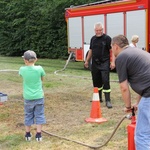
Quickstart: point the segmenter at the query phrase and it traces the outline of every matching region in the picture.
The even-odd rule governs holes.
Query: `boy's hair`
[[[31,50],[27,50],[26,53],[25,51],[23,56],[22,56],[24,59],[29,61],[30,62],[34,62],[37,58],[37,56],[35,52]]]

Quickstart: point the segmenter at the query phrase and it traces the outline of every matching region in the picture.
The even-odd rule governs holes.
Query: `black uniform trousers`
[[[104,62],[98,62],[98,63],[94,61],[92,61],[92,68],[91,72],[92,76],[93,84],[94,87],[98,87],[99,89],[103,89],[103,92],[109,93],[111,91],[110,88],[110,61],[108,60]]]

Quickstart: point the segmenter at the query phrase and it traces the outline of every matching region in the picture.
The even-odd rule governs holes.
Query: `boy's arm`
[[[44,79],[44,77],[46,74],[43,68],[41,67],[42,70],[41,77],[42,82]]]
[[[42,76],[41,78],[42,82],[44,80],[44,76]]]

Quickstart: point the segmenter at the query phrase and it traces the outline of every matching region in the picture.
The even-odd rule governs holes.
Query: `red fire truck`
[[[91,37],[94,35],[94,24],[97,22],[102,22],[104,25],[104,32],[110,36],[112,37],[117,35],[119,34],[123,34],[128,37],[129,42],[133,34],[134,35],[138,35],[139,37],[138,47],[149,52],[150,52],[150,0],[105,0],[101,1],[77,6],[71,6],[65,10],[65,18],[67,23],[68,41],[68,52],[74,52],[76,61],[84,61],[86,58],[89,49],[89,45]]]

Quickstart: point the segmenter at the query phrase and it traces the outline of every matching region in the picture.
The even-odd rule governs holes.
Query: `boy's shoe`
[[[31,141],[31,134],[30,133],[26,133],[25,137],[26,141]]]
[[[39,141],[37,142],[42,141],[42,138],[41,134],[38,134],[37,132],[35,139],[36,137],[36,141]]]

